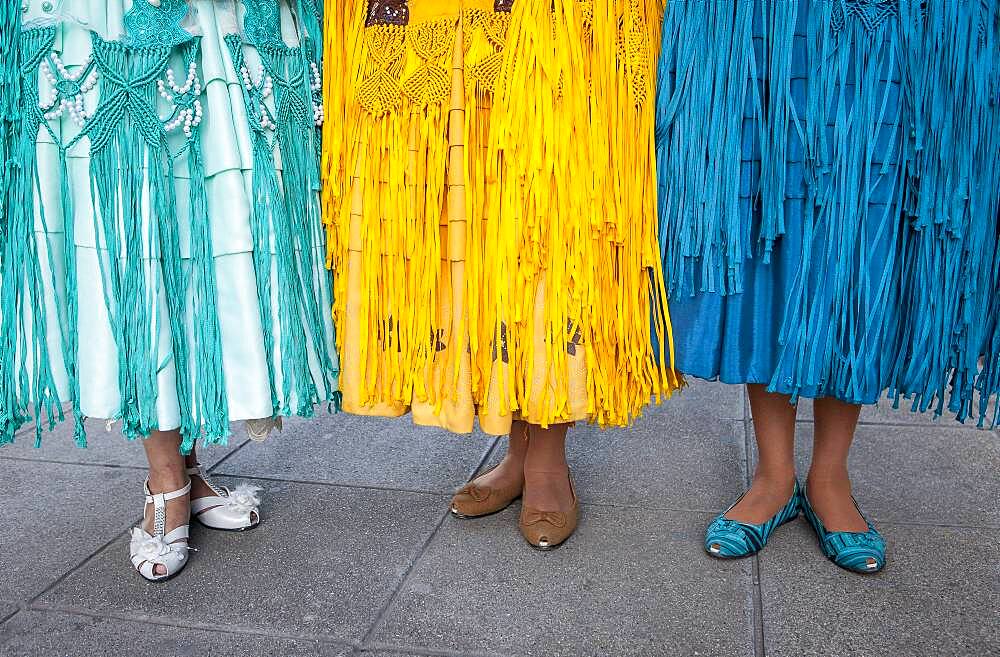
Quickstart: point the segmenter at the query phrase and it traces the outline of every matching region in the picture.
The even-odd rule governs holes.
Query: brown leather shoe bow
[[[451,513],[457,517],[464,518],[471,518],[489,515],[503,510],[522,495],[523,484],[497,488],[478,484],[480,480],[495,468],[495,466],[458,490],[451,500]]]
[[[519,524],[519,528],[526,541],[533,547],[540,550],[551,550],[563,544],[577,529],[579,514],[579,504],[575,491],[575,486],[570,475],[570,487],[573,497],[572,509],[568,514],[556,511],[544,511],[526,506],[522,506]]]

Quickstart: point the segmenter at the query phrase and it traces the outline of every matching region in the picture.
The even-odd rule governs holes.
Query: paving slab
[[[568,455],[581,498],[596,503],[638,506],[648,508],[690,510],[714,512],[743,489],[746,469],[745,432],[743,422],[703,418],[695,425],[674,414],[668,406],[651,410],[631,428],[602,430],[584,425],[573,428],[568,445]]]
[[[986,525],[996,528],[1000,527],[1000,443],[995,433],[976,429],[903,426],[860,425],[857,431],[849,462],[855,495],[862,509],[874,521],[914,522],[947,525]],[[814,428],[811,423],[800,422],[797,426],[796,445],[797,469],[803,484],[808,471]],[[756,444],[752,448],[752,464],[756,462]]]
[[[400,652],[395,650],[387,651],[375,649],[376,650],[367,650],[356,652],[354,657],[426,657],[428,653],[406,652]],[[507,657],[489,654],[484,656],[468,654],[462,654],[461,657]],[[447,657],[456,657],[449,653]]]
[[[24,611],[0,627],[0,657],[98,657],[144,655],[160,657],[203,657],[209,655],[225,655],[229,657],[348,657],[352,650],[348,647],[323,644],[313,640],[280,638],[249,634],[238,634],[76,614],[51,612]]]
[[[843,571],[822,556],[811,528],[801,519],[779,530],[759,556],[766,654],[770,657],[817,657],[835,654],[839,657],[869,657],[873,655],[903,655],[913,657],[1000,655],[1000,626],[995,612],[1000,601],[1000,551],[992,531],[883,524],[889,552],[887,567],[878,575],[862,576]]]
[[[78,448],[75,443],[73,421],[62,422],[51,431],[43,433],[41,447],[35,447],[35,427],[24,427],[17,435],[14,444],[0,447],[0,459],[21,459],[145,468],[147,463],[141,441],[129,441],[122,436],[119,423],[109,430],[105,422],[89,418],[85,424],[87,435],[87,448]],[[242,423],[234,423],[231,429],[232,433],[226,446],[207,446],[199,449],[199,457],[204,465],[211,466],[238,448],[248,440]]]
[[[261,509],[263,523],[252,531],[240,533],[219,532],[192,525],[191,545],[198,549],[182,576],[164,583],[149,584],[129,569],[124,542],[105,549],[40,599],[41,606],[80,609],[138,618],[153,617],[181,624],[203,623],[207,619],[220,626],[237,630],[250,628],[275,634],[289,633],[348,643],[360,641],[398,584],[447,508],[447,498],[422,494],[267,481]],[[220,477],[221,483],[235,483]]]
[[[366,650],[364,651],[356,652],[353,657],[427,657],[427,653],[406,652],[375,650]],[[508,657],[490,654],[485,655],[473,654],[462,654],[461,657]],[[448,657],[458,657],[451,653],[446,653]],[[432,653],[433,657],[437,657],[442,653]]]
[[[340,414],[335,416],[325,415],[309,420],[298,419],[287,421],[283,430],[262,443],[252,443],[221,465],[219,472],[301,481],[449,493],[465,483],[493,442],[493,438],[479,432],[469,435],[456,435],[440,429],[415,426],[409,418],[377,418]]]
[[[518,504],[499,514],[476,520],[448,519],[433,539],[369,640],[380,645],[409,646],[460,653],[558,657],[649,657],[676,654],[752,655],[753,651],[751,562],[717,562],[703,553],[700,538],[710,515],[584,505],[578,533],[557,551],[544,553],[531,550],[517,531]]]
[[[2,484],[0,488],[0,576],[0,600],[27,601],[55,582],[61,575],[85,560],[107,542],[124,531],[142,516],[142,483],[145,475],[139,470],[29,461],[5,461],[3,465]]]
[[[652,509],[715,512],[744,489],[746,466],[744,439],[745,429],[742,422],[702,419],[696,428],[674,415],[668,406],[651,410],[630,429],[603,429],[581,423],[571,428],[567,440],[567,454],[578,496],[585,502],[618,506],[636,506]],[[487,471],[502,459],[507,450],[506,439],[501,439],[480,471]]]
[[[730,385],[707,381],[693,377],[687,377],[686,387],[674,393],[673,397],[663,403],[672,414],[688,416],[697,419],[706,417],[724,420],[743,420],[746,416],[746,408],[744,385]]]

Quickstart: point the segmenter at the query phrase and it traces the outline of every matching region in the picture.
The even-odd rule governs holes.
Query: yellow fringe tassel
[[[515,417],[543,425],[587,419],[605,425],[628,425],[654,397],[658,401],[683,383],[673,369],[673,349],[657,239],[653,129],[655,67],[662,0],[557,0],[551,3],[515,2],[511,14],[493,11],[493,0],[410,1],[410,25],[365,25],[365,3],[328,2],[324,204],[330,265],[335,273],[335,306],[345,411],[396,416],[412,408],[416,422],[470,432],[477,413],[484,431],[504,435]]]

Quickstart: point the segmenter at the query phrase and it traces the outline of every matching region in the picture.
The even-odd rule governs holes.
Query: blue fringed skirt
[[[834,397],[857,404],[873,403],[883,395],[910,398],[915,409],[951,410],[961,418],[994,416],[1000,382],[1000,250],[997,246],[1000,154],[997,8],[983,3],[932,3],[838,1],[756,2],[744,3],[671,2],[665,16],[657,133],[660,183],[661,243],[670,294],[677,367],[685,374],[732,383],[756,383],[792,397]]]

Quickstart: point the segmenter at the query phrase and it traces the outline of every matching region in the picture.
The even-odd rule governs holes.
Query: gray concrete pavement
[[[454,436],[399,420],[325,416],[288,422],[283,433],[260,445],[235,436],[231,447],[202,455],[220,481],[251,480],[265,488],[262,526],[236,535],[192,527],[192,544],[199,548],[183,575],[165,584],[149,584],[128,569],[126,531],[141,517],[142,450],[93,424],[93,449],[78,451],[64,426],[36,451],[30,431],[0,454],[0,657],[102,657],[218,655],[229,657],[637,657],[707,655],[761,657],[904,655],[908,657],[1000,654],[1000,435],[883,406],[865,411],[852,463],[858,500],[887,537],[890,553],[885,572],[866,578],[843,572],[824,559],[804,519],[781,529],[758,558],[729,562],[712,561],[700,548],[704,525],[746,486],[755,456],[745,400],[740,388],[696,382],[676,399],[652,410],[630,430],[573,429],[570,453],[583,512],[579,532],[559,551],[537,554],[516,533],[517,506],[489,518],[462,521],[447,516],[449,492],[499,457],[499,444],[484,435]],[[808,407],[799,416],[799,452],[804,474],[812,429]]]

